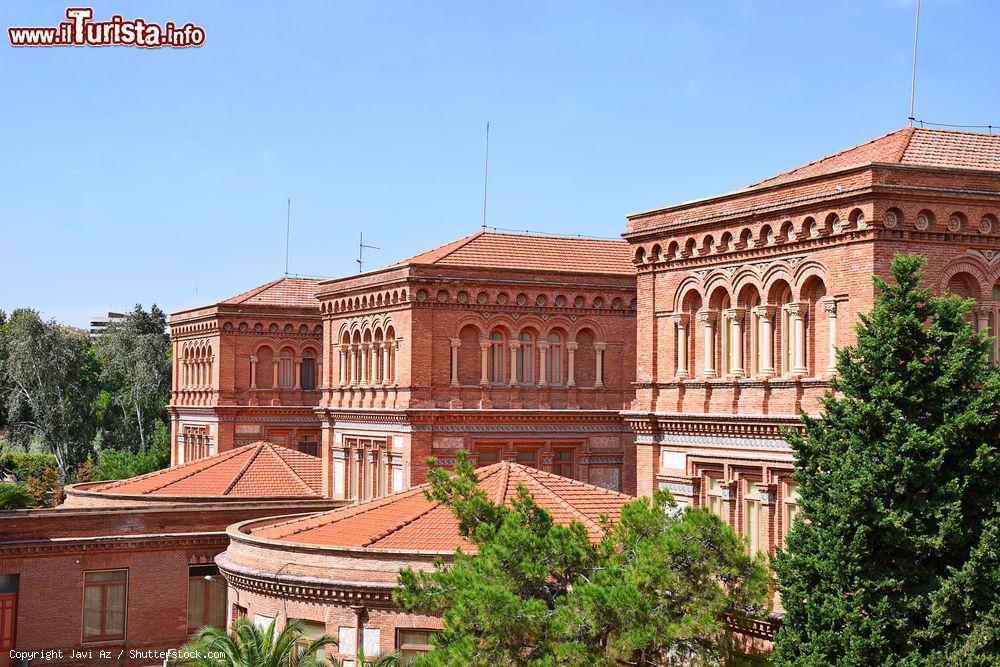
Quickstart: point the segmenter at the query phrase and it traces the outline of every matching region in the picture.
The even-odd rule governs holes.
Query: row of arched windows
[[[816,376],[833,371],[835,361],[837,302],[829,297],[823,279],[812,275],[803,283],[796,301],[788,282],[776,280],[763,296],[756,285],[745,285],[734,297],[726,287],[718,286],[706,296],[698,288],[690,288],[681,296],[679,309],[675,314],[674,343],[675,357],[674,374],[678,379],[695,378],[760,378],[782,376]]]
[[[341,387],[373,387],[394,385],[397,380],[396,366],[399,342],[392,324],[387,321],[342,332],[340,339],[339,360],[340,377],[339,382]]]
[[[213,385],[212,375],[213,377],[214,356],[211,344],[207,341],[189,341],[182,344],[180,354],[180,389],[208,389]]]
[[[249,357],[251,390],[276,388],[284,390],[316,390],[320,374],[321,361],[316,350],[306,346],[299,355],[292,346],[283,346],[275,356],[273,348],[267,345],[262,345]]]
[[[467,325],[460,330],[458,338],[452,339],[451,374],[451,385],[560,386],[602,387],[604,383],[604,352],[607,345],[597,341],[594,330],[584,327],[576,332],[572,341],[565,330],[556,328],[543,333],[531,326],[516,330],[496,326],[485,335],[475,326]]]
[[[984,333],[991,337],[993,342],[992,353],[992,359],[994,363],[1000,363],[1000,309],[1000,280],[990,285],[984,271],[976,272],[981,274],[979,278],[966,271],[959,271],[948,278],[946,285],[948,291],[977,302],[969,316],[977,331]]]

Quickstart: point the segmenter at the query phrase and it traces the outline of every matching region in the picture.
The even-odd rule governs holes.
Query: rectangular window
[[[408,660],[414,660],[422,654],[430,651],[434,648],[431,643],[430,638],[434,631],[425,629],[398,629],[396,647],[404,663]]]
[[[188,593],[188,632],[192,633],[205,626],[224,628],[226,624],[225,613],[227,601],[227,586],[216,565],[189,566]]]
[[[500,461],[500,450],[497,448],[477,448],[477,465],[481,467],[497,463]]]
[[[356,643],[356,631],[354,627],[344,626],[339,627],[338,642],[339,654],[344,655],[355,656],[357,652]]]
[[[722,482],[720,478],[712,477],[708,477],[708,487],[706,491],[706,495],[707,509],[722,518],[724,522],[728,522],[728,517],[726,516],[725,509]]]
[[[380,632],[380,628],[366,628],[362,628],[362,635],[364,652],[365,658],[375,658],[381,656]]]
[[[317,457],[319,456],[318,442],[314,436],[301,436],[298,443],[298,450],[302,453]]]
[[[559,475],[570,478],[575,478],[574,470],[573,449],[556,449],[553,454],[553,459],[552,472]]]
[[[300,661],[306,657],[306,648],[313,642],[320,639],[326,635],[326,628],[323,623],[319,622],[300,619],[292,619],[297,621],[301,626],[303,631],[301,637],[296,642],[296,655]],[[325,654],[322,648],[311,656],[320,659],[324,658]]]
[[[83,612],[83,641],[104,641],[121,640],[125,638],[128,579],[128,569],[93,571],[85,572]]]
[[[799,494],[797,488],[797,484],[791,482],[787,482],[785,488],[784,501],[783,532],[783,544],[785,537],[793,525],[795,516],[799,513]]]
[[[245,619],[248,615],[248,609],[245,607],[237,604],[233,604],[231,617],[233,622],[239,619]]]
[[[516,451],[516,461],[523,465],[537,468],[537,456],[538,450],[535,448],[518,448]]]
[[[316,360],[311,357],[305,357],[302,359],[301,370],[301,387],[305,390],[314,390],[316,387]]]
[[[764,537],[763,516],[759,483],[752,481],[747,481],[744,499],[744,532],[748,540],[749,549],[751,554],[759,553],[766,549],[766,541]]]

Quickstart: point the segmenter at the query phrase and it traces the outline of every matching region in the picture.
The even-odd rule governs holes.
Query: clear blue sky
[[[5,38],[8,25],[55,25],[67,5],[33,1],[4,3],[0,71],[2,158],[0,162],[0,309],[29,305],[68,324],[83,325],[93,313],[155,302],[168,311],[224,298],[276,277],[283,270],[285,200],[293,198],[291,272],[329,277],[355,271],[358,231],[381,250],[370,253],[372,268],[476,230],[480,224],[484,120],[492,120],[489,222],[498,227],[615,237],[622,232],[628,212],[724,191],[906,124],[914,4],[899,0],[807,2],[358,2],[318,3],[96,2],[97,19],[116,14],[203,25],[208,41],[199,49],[76,48],[12,49]],[[938,122],[1000,124],[999,2],[924,1],[916,116]]]

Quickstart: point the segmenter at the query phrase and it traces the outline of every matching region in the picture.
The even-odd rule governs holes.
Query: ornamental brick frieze
[[[220,571],[231,587],[253,593],[272,597],[316,603],[361,604],[372,607],[389,608],[393,607],[392,596],[393,587],[380,588],[343,585],[323,582],[317,579],[295,578],[286,575],[278,579],[270,572],[261,572],[259,577],[240,573],[220,564]]]
[[[174,535],[169,534],[127,537],[113,536],[90,538],[73,538],[62,541],[47,541],[0,542],[0,558],[57,556],[69,554],[94,553],[113,551],[150,551],[202,548],[210,548],[223,551],[230,541],[224,532],[194,534]]]
[[[802,432],[804,428],[801,420],[794,416],[783,417],[748,415],[692,415],[624,412],[623,417],[637,434],[637,442],[655,442],[648,439],[652,434],[657,437],[694,435],[703,435],[782,439],[782,434],[785,429],[792,428]]]

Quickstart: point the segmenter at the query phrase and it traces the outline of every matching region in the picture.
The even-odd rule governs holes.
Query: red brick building
[[[468,552],[473,547],[460,536],[452,510],[424,497],[425,485],[339,510],[301,517],[252,520],[229,527],[230,548],[216,559],[230,586],[229,599],[235,614],[245,616],[264,626],[276,618],[278,628],[292,618],[300,621],[310,636],[330,635],[339,641],[327,654],[345,660],[344,666],[353,666],[357,647],[363,647],[366,658],[399,650],[406,658],[430,649],[429,635],[442,626],[438,616],[405,613],[393,605],[391,594],[401,568],[432,570],[435,558],[450,559],[458,546]],[[519,484],[525,485],[541,506],[549,510],[558,523],[583,522],[595,542],[601,538],[600,518],[603,513],[616,521],[629,496],[507,461],[477,469],[479,485],[494,502],[506,502],[515,495]]]
[[[163,664],[151,651],[166,651],[183,645],[192,631],[205,624],[224,626],[227,621],[226,585],[213,561],[227,547],[226,526],[262,516],[329,509],[344,504],[320,496],[320,459],[266,443],[261,443],[122,482],[98,482],[68,487],[66,503],[57,509],[0,512],[0,637],[3,641],[0,665],[9,665],[10,648],[20,651],[63,651],[62,656],[37,657],[35,662],[68,665],[120,664],[143,665]]]
[[[852,344],[857,315],[872,308],[875,293],[871,275],[888,276],[890,259],[897,253],[920,253],[929,259],[925,277],[931,285],[975,299],[974,324],[982,331],[996,332],[1000,315],[1000,136],[907,127],[736,191],[629,216],[626,234],[638,272],[637,365],[636,400],[624,416],[636,431],[638,493],[666,486],[682,502],[709,507],[723,516],[760,551],[780,543],[796,510],[796,486],[788,479],[794,462],[780,429],[799,426],[798,409],[813,413],[834,369],[834,348]]]
[[[317,293],[323,320],[325,387],[318,411],[323,423],[324,490],[330,497],[368,499],[424,481],[426,456],[434,455],[447,464],[459,448],[467,449],[480,466],[508,459],[616,490],[635,491],[630,433],[618,414],[633,398],[635,317],[635,269],[623,241],[479,232],[379,270],[321,283]]]
[[[174,313],[170,319],[170,331],[173,342],[173,389],[169,409],[172,420],[172,464],[179,464],[228,450],[238,445],[265,440],[317,455],[321,423],[313,409],[320,399],[319,380],[322,374],[322,328],[315,294],[317,279],[283,277],[213,305]]]

